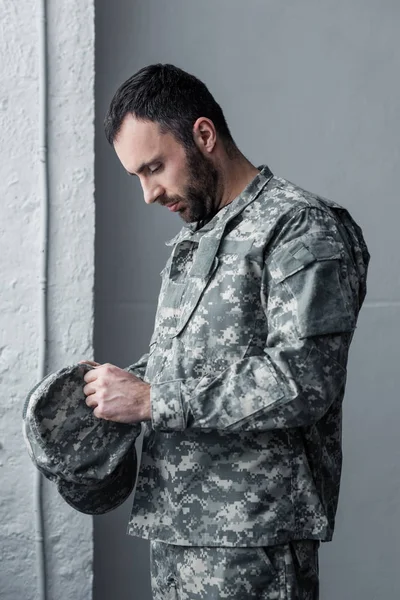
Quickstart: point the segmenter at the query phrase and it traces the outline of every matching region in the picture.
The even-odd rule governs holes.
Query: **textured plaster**
[[[0,151],[0,232],[1,248],[0,271],[0,482],[0,596],[2,600],[33,600],[37,598],[33,501],[34,468],[29,459],[21,434],[21,411],[24,398],[38,377],[40,274],[40,232],[41,228],[39,138],[39,2],[0,0],[0,128],[2,141]],[[66,0],[62,2],[48,2],[50,113],[49,133],[50,179],[50,232],[48,372],[92,355],[94,256],[94,1]],[[76,512],[59,498],[52,484],[45,482],[45,531],[49,585],[49,600],[89,600],[92,596],[92,519]]]

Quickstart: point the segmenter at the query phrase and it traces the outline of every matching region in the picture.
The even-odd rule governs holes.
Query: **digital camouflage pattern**
[[[152,421],[146,424],[142,458],[133,508],[128,533],[174,544],[202,546],[267,546],[301,539],[330,540],[333,532],[341,469],[341,417],[349,347],[366,290],[366,276],[369,256],[361,231],[345,209],[273,175],[265,165],[243,192],[208,222],[185,225],[169,244],[174,248],[164,269],[155,324],[149,352],[127,369],[151,384]]]
[[[317,600],[319,584],[318,569],[318,541],[301,540],[277,546],[245,548],[241,547],[229,548],[219,547],[175,546],[156,541],[151,541],[151,581],[154,600],[252,600]]]
[[[23,412],[23,432],[30,456],[37,468],[50,480],[56,483],[59,492],[67,502],[79,511],[90,514],[100,514],[115,508],[128,497],[133,488],[137,470],[134,443],[141,430],[141,425],[126,425],[96,418],[85,402],[86,398],[83,389],[85,382],[83,378],[86,372],[93,368],[85,363],[64,368],[47,376],[31,390],[26,400]]]

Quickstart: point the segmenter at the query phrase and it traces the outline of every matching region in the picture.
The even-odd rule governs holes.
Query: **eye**
[[[150,173],[153,174],[160,170],[162,165],[160,163],[159,165],[152,169],[149,169]]]

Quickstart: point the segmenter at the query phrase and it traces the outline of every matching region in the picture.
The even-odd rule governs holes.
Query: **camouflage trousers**
[[[224,599],[243,600],[319,600],[318,557],[319,541],[303,540],[280,545],[265,547],[197,547],[172,545],[157,541],[150,541],[151,565],[151,581],[154,600],[220,600]]]

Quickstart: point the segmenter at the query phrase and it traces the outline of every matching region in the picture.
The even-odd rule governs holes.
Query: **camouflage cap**
[[[59,492],[66,502],[79,511],[88,514],[102,514],[119,506],[131,493],[136,479],[137,463],[134,443],[141,431],[140,424],[127,425],[97,418],[93,415],[93,410],[85,404],[86,397],[83,391],[85,373],[95,367],[84,363],[79,363],[59,370],[47,376],[32,389],[26,399],[23,411],[23,433],[32,461],[45,477],[56,483]]]

